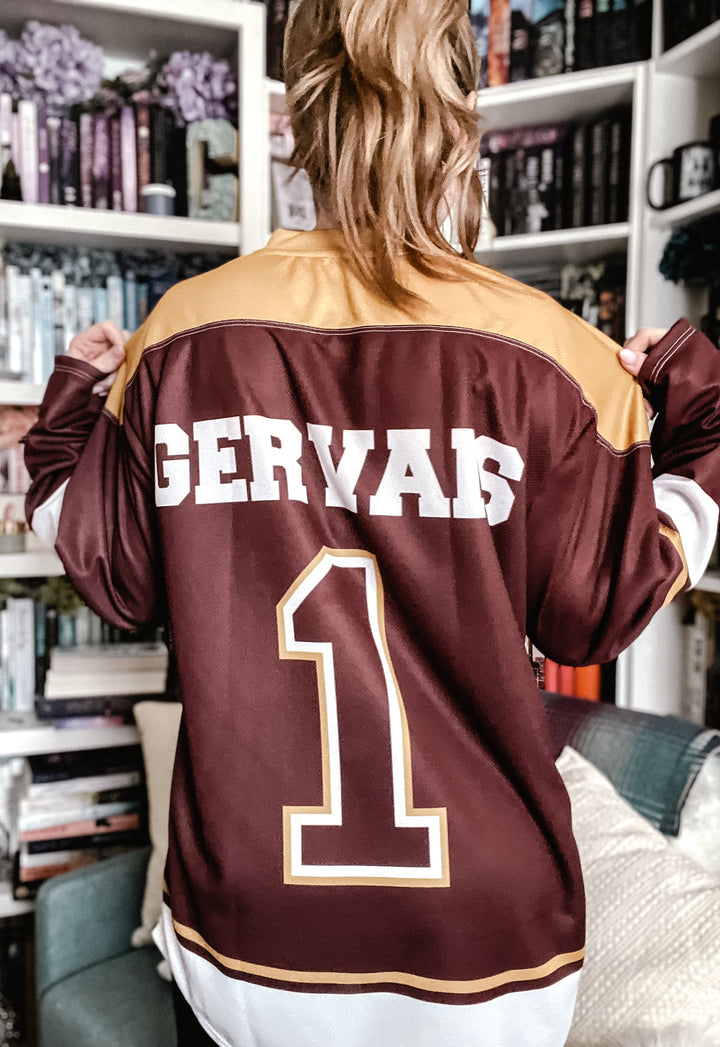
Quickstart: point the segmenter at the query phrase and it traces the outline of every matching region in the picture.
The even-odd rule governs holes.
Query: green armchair
[[[39,1047],[177,1047],[171,986],[155,971],[161,955],[153,945],[135,949],[130,943],[132,931],[139,925],[149,848],[141,848],[46,881],[38,891],[36,911],[36,986]]]

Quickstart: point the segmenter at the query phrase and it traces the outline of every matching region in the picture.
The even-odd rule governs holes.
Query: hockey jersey
[[[278,230],[265,248],[172,288],[127,345],[127,358],[105,403],[90,393],[99,371],[83,361],[59,357],[25,455],[33,480],[27,516],[36,532],[54,544],[74,584],[101,616],[122,627],[169,621],[184,707],[174,775],[163,916],[155,936],[203,1027],[222,1047],[560,1047],[569,1028],[584,950],[584,898],[567,797],[554,764],[541,698],[526,654],[525,637],[558,662],[581,664],[611,660],[639,634],[656,611],[702,573],[716,534],[720,493],[720,355],[683,320],[650,352],[640,385],[621,369],[615,344],[542,294],[470,262],[465,281],[439,281],[407,268],[402,279],[419,298],[411,316],[370,295],[351,272],[339,232]],[[649,436],[641,387],[661,412]]]

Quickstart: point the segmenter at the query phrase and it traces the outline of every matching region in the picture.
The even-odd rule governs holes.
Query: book
[[[267,15],[266,20],[266,70],[269,77],[279,81],[283,81],[283,54],[284,36],[289,10],[289,0],[266,0]]]
[[[31,811],[27,813],[19,811],[17,817],[17,827],[19,833],[33,829],[49,828],[58,825],[89,821],[95,821],[117,815],[132,813],[140,809],[140,801],[119,801],[114,803],[104,803],[81,805],[74,807],[67,806],[60,810]]]
[[[607,210],[607,163],[609,143],[609,116],[603,115],[591,121],[587,126],[586,156],[587,170],[586,180],[585,225],[590,226],[605,224]]]
[[[574,70],[585,70],[593,68],[595,64],[595,0],[577,0],[575,12],[574,27],[575,32],[574,65]]]
[[[13,105],[12,95],[7,92],[0,92],[0,189],[2,189],[4,173],[9,162],[13,159],[12,152],[12,127]]]
[[[19,144],[19,173],[21,182],[23,203],[38,203],[38,112],[36,102],[26,99],[22,99],[18,102],[17,109]]]
[[[490,0],[490,6],[488,24],[488,37],[487,74],[489,87],[504,85],[510,81],[510,54],[511,32],[510,0]]]
[[[565,195],[567,209],[565,226],[569,228],[579,228],[585,225],[586,171],[586,135],[585,128],[581,125],[577,125],[569,132],[565,183],[571,187],[571,191]]]
[[[115,843],[106,844],[77,850],[67,850],[43,853],[30,853],[22,846],[19,851],[18,866],[18,878],[20,883],[45,880],[53,876],[92,864],[102,859],[129,850],[127,845]]]
[[[48,160],[49,202],[58,206],[62,202],[61,156],[62,152],[61,129],[62,121],[61,117],[53,114],[46,117],[46,121],[48,148]]]
[[[630,184],[630,152],[632,119],[630,109],[622,108],[609,113],[607,160],[606,175],[607,183],[605,220],[610,223],[626,221],[628,216]]]
[[[609,31],[607,64],[619,64],[634,61],[634,54],[633,38],[631,30],[631,8],[632,0],[612,0],[612,10]]]
[[[93,206],[98,209],[105,210],[110,209],[111,199],[110,135],[110,126],[108,114],[102,111],[93,113],[92,148],[92,194]]]
[[[40,720],[49,720],[78,716],[122,716],[128,718],[132,716],[133,706],[144,698],[158,700],[158,694],[155,692],[146,694],[134,694],[102,695],[80,697],[47,699],[42,695],[35,695],[35,713]]]
[[[66,849],[73,850],[78,850],[110,844],[138,845],[144,842],[144,834],[142,830],[140,813],[126,816],[116,816],[120,818],[135,819],[136,827],[125,829],[116,829],[109,826],[103,830],[76,836],[61,836],[38,839],[23,840],[22,845],[26,850],[28,854],[39,854],[50,853]]]
[[[120,113],[120,138],[122,181],[122,209],[133,214],[138,208],[137,169],[137,153],[135,111],[132,105],[124,105]]]
[[[142,189],[151,182],[151,152],[150,129],[150,105],[145,102],[135,102],[135,108],[136,143],[137,197],[139,210],[142,197]]]
[[[142,758],[139,745],[125,745],[100,749],[83,749],[57,753],[33,754],[26,757],[30,770],[32,782],[55,782],[70,778],[87,777],[103,773],[142,769]]]
[[[82,112],[78,119],[79,183],[79,203],[84,207],[89,208],[93,207],[93,174],[94,156],[93,135],[94,125],[93,114],[89,112]]]
[[[57,718],[52,721],[54,727],[59,730],[68,729],[86,729],[111,728],[133,722],[131,718],[123,715],[110,715],[104,716],[100,715],[98,716],[91,716],[63,717]]]
[[[565,51],[564,55],[565,65],[565,72],[572,72],[575,68],[575,23],[577,4],[577,0],[565,0],[564,16],[565,22]]]
[[[488,86],[488,45],[490,0],[470,0],[469,14],[480,61],[480,72],[479,85],[481,89]]]
[[[110,206],[113,211],[123,211],[123,182],[122,159],[121,124],[119,115],[113,114],[109,119],[110,159]]]
[[[60,174],[61,202],[67,206],[81,205],[80,180],[80,153],[79,124],[77,120],[68,116],[64,116],[61,121],[60,135],[61,141]]]
[[[169,183],[169,169],[168,165],[171,128],[174,119],[170,111],[160,105],[151,105],[150,113],[150,182],[154,183],[165,184]]]
[[[531,0],[510,0],[510,27],[509,76],[510,82],[523,81],[529,78],[531,69],[530,62],[530,36]]]
[[[159,642],[111,644],[105,643],[80,645],[70,648],[55,647],[50,656],[50,665],[54,671],[72,673],[83,672],[95,672],[99,673],[114,672],[118,669],[125,671],[136,669],[166,669],[168,662],[168,650],[165,644]]]
[[[530,45],[531,57],[531,77],[539,77],[561,74],[565,69],[565,16],[564,12],[565,0],[532,0],[531,13]]]
[[[142,823],[140,810],[127,813],[102,817],[95,819],[86,819],[44,827],[20,830],[18,834],[19,842],[33,843],[46,846],[62,840],[78,841],[123,832],[138,832]],[[74,846],[79,846],[75,841]]]
[[[47,782],[33,781],[29,774],[20,801],[23,810],[39,809],[49,802],[56,806],[67,802],[67,797],[72,795],[72,802],[76,805],[81,802],[87,805],[138,798],[137,787],[142,783],[142,771],[138,768],[80,776]]]
[[[38,203],[50,203],[50,167],[48,123],[44,105],[37,104],[37,129]]]
[[[596,66],[602,67],[610,64],[611,21],[613,16],[613,0],[595,0],[594,60]]]

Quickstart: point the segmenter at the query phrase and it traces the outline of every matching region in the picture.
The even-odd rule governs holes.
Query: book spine
[[[139,803],[135,801],[123,801],[115,803],[99,804],[73,808],[68,807],[56,812],[33,812],[26,814],[18,812],[17,823],[19,833],[34,829],[50,828],[59,824],[86,821],[95,821],[117,815],[133,813],[139,809]]]
[[[30,273],[20,272],[18,279],[21,316],[22,342],[21,349],[22,356],[20,370],[25,376],[33,376],[33,361],[32,352],[35,334],[34,329],[32,279]]]
[[[630,19],[631,37],[633,44],[633,60],[642,61],[651,58],[652,22],[653,0],[628,0],[631,4],[630,11]],[[681,5],[675,3],[664,4],[664,10],[677,8]],[[669,46],[666,41],[665,50]]]
[[[586,168],[585,128],[578,124],[572,131],[570,142],[570,160],[571,168],[570,172],[572,191],[569,197],[570,209],[568,227],[573,228],[579,228],[585,225]]]
[[[603,67],[610,63],[610,44],[612,9],[612,0],[595,0],[595,51],[594,60],[596,66]]]
[[[70,117],[63,117],[61,121],[61,163],[60,170],[61,202],[67,206],[76,206],[81,204],[80,179],[80,152],[79,121]]]
[[[14,706],[17,711],[25,712],[33,710],[35,687],[34,609],[32,599],[23,597],[7,599],[15,622],[13,627],[15,643],[14,661],[15,667]]]
[[[629,5],[632,0],[612,0],[612,8],[608,48],[608,64],[622,64],[633,60],[633,46]]]
[[[41,273],[39,287],[39,296],[40,364],[39,369],[41,377],[41,384],[45,384],[49,379],[54,367],[54,329],[52,276],[48,273]]]
[[[186,128],[171,126],[169,133],[169,155],[168,162],[170,182],[176,191],[175,204],[175,214],[184,216],[188,214],[188,186]]]
[[[277,80],[283,80],[283,44],[288,11],[288,0],[266,0],[267,11],[266,52],[266,61],[267,75],[271,78]]]
[[[564,11],[565,23],[565,52],[564,56],[565,64],[565,72],[571,72],[576,68],[575,61],[576,12],[578,0],[565,0],[565,7]]]
[[[48,187],[49,203],[57,205],[62,204],[61,159],[62,148],[61,133],[61,117],[49,114],[46,118],[48,149]]]
[[[0,708],[4,711],[14,711],[15,656],[14,621],[10,610],[7,606],[0,611]]]
[[[594,701],[600,701],[601,695],[601,665],[592,665],[588,666],[577,667],[575,671],[575,693],[576,697]]]
[[[510,76],[510,0],[490,0],[490,10],[488,26],[488,86],[500,86],[509,82]]]
[[[93,114],[88,112],[82,112],[79,117],[78,125],[79,135],[79,201],[83,207],[91,208],[93,204],[93,129],[94,125]]]
[[[2,92],[0,96],[0,188],[2,187],[3,177],[7,164],[13,158],[12,143],[13,101],[10,93]]]
[[[50,203],[50,168],[49,145],[49,136],[47,118],[44,106],[38,104],[37,111],[37,132],[38,202],[42,204]]]
[[[137,171],[137,184],[138,210],[142,209],[141,205],[143,188],[151,182],[151,152],[150,129],[150,106],[145,103],[136,103],[135,108],[136,133]]]
[[[8,264],[5,268],[5,279],[8,334],[8,367],[11,372],[24,375],[23,340],[24,335],[23,328],[20,278],[21,274],[18,265]]]
[[[39,384],[43,382],[42,358],[41,304],[41,284],[42,272],[38,266],[32,266],[29,273],[30,278],[31,300],[30,314],[31,324],[31,341],[29,345],[30,362],[29,373],[31,381]]]
[[[67,849],[77,850],[85,848],[91,848],[106,845],[134,845],[142,842],[142,836],[139,830],[139,815],[137,817],[138,827],[124,830],[115,830],[111,829],[105,832],[100,831],[82,836],[62,837],[28,840],[24,842],[28,854],[40,854]]]
[[[118,274],[109,274],[106,281],[107,301],[107,318],[113,322],[120,331],[124,326],[124,286],[122,277]]]
[[[110,131],[108,114],[104,112],[95,112],[92,117],[92,205],[97,209],[106,210],[110,208],[110,194],[111,190],[110,171]]]
[[[707,693],[707,673],[710,621],[699,609],[694,608],[690,622],[683,627],[685,645],[684,658],[684,687],[682,704],[680,712],[683,719],[699,724],[705,724]]]
[[[168,180],[169,118],[171,114],[163,107],[154,104],[150,109],[150,141],[151,145],[150,170],[150,182],[155,183],[166,184]]]
[[[37,843],[67,839],[78,839],[96,835],[103,836],[108,834],[120,832],[137,831],[141,824],[141,817],[139,811],[98,819],[91,819],[75,822],[68,822],[48,827],[24,830],[18,833],[18,842]]]
[[[23,202],[30,203],[38,203],[38,112],[36,102],[29,100],[23,99],[18,102],[17,114],[18,119],[20,154],[20,163],[19,170],[21,181]]]
[[[66,351],[65,332],[65,294],[66,290],[65,275],[63,269],[55,268],[51,274],[52,320],[53,335],[52,340],[52,351],[54,355],[61,355]]]
[[[609,121],[606,115],[592,121],[588,126],[588,192],[586,212],[586,226],[602,225],[606,221],[607,205],[607,169]]]
[[[132,714],[133,705],[144,698],[158,698],[157,694],[151,695],[134,694],[132,695],[105,695],[76,698],[61,698],[47,699],[43,696],[36,694],[35,703],[35,709],[37,717],[44,720],[74,716],[119,715]]]
[[[509,77],[512,82],[527,80],[530,74],[530,30],[531,4],[530,0],[510,0],[510,31]]]
[[[76,806],[81,802],[88,805],[138,799],[138,788],[142,780],[142,772],[137,769],[55,780],[48,782],[30,782],[27,787],[26,794],[21,800],[21,809],[31,810],[35,801],[37,809],[49,800],[55,805],[71,802]],[[71,801],[66,798],[72,797]]]
[[[630,141],[631,119],[629,112],[615,112],[609,116],[608,139],[607,199],[607,209],[606,220],[611,223],[626,221],[628,215],[629,201]]]
[[[132,106],[127,105],[122,108],[120,115],[120,137],[122,180],[122,209],[128,212],[135,213],[138,209],[137,176],[137,157],[135,111]]]
[[[575,59],[574,70],[586,70],[595,67],[595,0],[577,0],[575,16]]]
[[[110,201],[112,210],[123,211],[123,183],[122,160],[121,127],[119,115],[113,115],[110,119],[109,125],[110,133],[110,172],[111,194]]]
[[[531,10],[531,77],[541,77],[563,73],[565,66],[565,33],[564,0],[533,0]]]

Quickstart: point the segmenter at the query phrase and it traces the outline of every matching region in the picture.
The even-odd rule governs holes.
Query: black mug
[[[686,143],[676,148],[671,157],[664,157],[652,164],[648,172],[646,192],[648,203],[653,209],[663,209],[695,198],[711,191],[715,184],[716,166],[714,150],[710,141],[703,140]]]
[[[720,112],[710,120],[710,141],[715,157],[715,179],[714,184],[715,188],[720,188]]]

